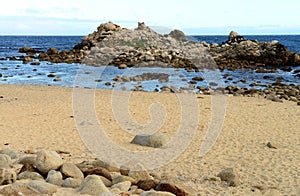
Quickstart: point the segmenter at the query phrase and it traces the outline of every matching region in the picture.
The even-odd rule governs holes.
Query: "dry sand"
[[[155,170],[157,173],[175,178],[187,187],[202,195],[300,195],[300,107],[293,102],[276,103],[257,97],[226,97],[226,113],[222,130],[216,143],[210,151],[203,157],[199,157],[199,150],[211,120],[211,96],[196,95],[200,110],[199,122],[196,134],[186,150],[169,164]],[[0,149],[8,147],[20,151],[31,149],[44,149],[68,151],[72,154],[63,156],[66,161],[78,162],[95,158],[95,155],[91,154],[80,137],[76,127],[72,104],[72,88],[31,86],[0,85],[0,110]],[[180,124],[181,106],[176,94],[137,92],[132,92],[129,102],[129,111],[135,121],[143,124],[151,121],[148,109],[153,102],[159,102],[163,104],[167,114],[163,125],[159,131],[160,134],[164,134],[171,138]],[[117,145],[132,150],[149,150],[149,148],[130,144],[133,136],[120,127],[114,117],[111,95],[112,91],[106,90],[97,90],[95,94],[96,112],[98,119],[109,138]],[[219,181],[216,175],[222,170],[229,167],[237,168],[241,183],[236,187],[229,187],[224,183]],[[270,141],[277,149],[269,148],[265,145]]]

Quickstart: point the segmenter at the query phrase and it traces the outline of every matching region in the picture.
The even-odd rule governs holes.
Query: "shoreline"
[[[300,107],[296,106],[293,102],[285,101],[281,103],[272,102],[263,98],[253,97],[226,96],[226,112],[223,128],[216,143],[210,151],[203,157],[198,156],[199,149],[211,121],[211,96],[196,94],[200,117],[196,134],[187,149],[169,164],[154,171],[161,175],[166,174],[182,182],[185,186],[190,187],[198,193],[219,195],[225,193],[230,195],[235,194],[243,195],[252,193],[299,194],[300,156],[296,156],[300,150],[299,126]],[[52,86],[0,85],[1,98],[0,103],[1,112],[0,117],[1,149],[11,148],[19,152],[32,149],[37,150],[42,149],[67,151],[71,153],[64,155],[64,161],[70,161],[76,163],[86,160],[92,160],[96,157],[89,153],[79,136],[73,116],[72,103],[72,88]],[[130,113],[135,121],[143,124],[151,122],[148,112],[149,106],[154,102],[162,103],[168,114],[159,133],[172,137],[180,122],[180,105],[175,93],[157,93],[132,91],[129,103]],[[152,148],[130,144],[133,135],[123,130],[114,118],[111,97],[112,90],[101,90],[95,89],[95,110],[99,121],[106,131],[107,135],[115,144],[131,150],[145,151]],[[238,187],[228,187],[215,176],[226,167],[232,167],[238,170],[241,183]],[[274,145],[277,149],[267,147],[268,142]]]

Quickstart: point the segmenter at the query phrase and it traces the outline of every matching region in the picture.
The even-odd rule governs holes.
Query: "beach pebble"
[[[43,174],[47,174],[50,170],[55,170],[59,168],[63,163],[62,159],[61,158],[57,153],[58,152],[52,151],[48,151],[42,150],[38,152],[37,153],[36,166],[39,171]]]
[[[33,60],[31,57],[27,56],[23,58],[23,64],[27,64],[28,62],[32,62]]]
[[[238,170],[234,168],[228,168],[223,170],[216,176],[219,177],[222,181],[226,181],[229,186],[238,186],[240,182],[239,179]]]
[[[82,172],[75,164],[69,163],[64,163],[61,168],[60,170],[62,174],[66,177],[70,177],[78,179],[84,179],[84,176]]]
[[[11,159],[15,159],[18,158],[19,155],[17,154],[15,150],[11,149],[4,149],[0,151],[0,154],[5,154],[11,157]]]
[[[95,174],[93,175],[99,175],[104,177],[108,179],[108,180],[112,180],[112,177],[109,171],[106,169],[102,167],[97,167],[88,169],[84,172],[85,176],[86,176]]]
[[[123,166],[120,167],[120,173],[123,175],[128,176],[130,169],[129,167],[123,165]]]
[[[161,182],[156,186],[155,190],[159,191],[163,191],[172,193],[177,196],[187,196],[190,195],[183,190],[178,187],[174,184],[171,184],[167,182]]]
[[[36,157],[38,156],[35,155],[30,155],[22,157],[21,157],[18,162],[21,164],[24,164],[22,165],[27,164],[34,165],[36,161]]]
[[[92,164],[95,167],[102,167],[106,169],[110,172],[119,172],[120,170],[120,168],[116,165],[113,163],[97,159],[98,160],[93,161]]]
[[[155,148],[159,148],[166,144],[168,140],[166,136],[162,135],[156,135],[140,134],[141,135],[136,135],[132,141],[130,142],[133,144],[137,144],[143,146],[147,146]]]
[[[34,180],[29,183],[28,182],[28,186],[32,188],[37,190],[38,191],[43,194],[51,194],[57,192],[57,186],[54,185],[41,180]]]
[[[146,191],[140,194],[140,196],[177,196],[173,194],[168,192],[155,191],[151,190],[153,191]]]
[[[116,188],[120,190],[120,191],[124,191],[125,192],[129,190],[131,186],[131,182],[129,181],[125,181],[123,182],[122,182],[115,184],[112,186],[110,187],[112,188]]]
[[[134,178],[127,176],[120,175],[115,177],[114,177],[112,181],[112,184],[117,184],[121,182],[129,181],[133,184],[135,184],[133,185],[137,184],[137,182]]]
[[[78,188],[80,185],[82,181],[80,179],[76,179],[69,177],[71,178],[67,178],[63,181],[62,185],[63,187],[72,188]]]
[[[61,78],[60,77],[56,77],[52,80],[55,82],[61,81]]]
[[[120,69],[126,69],[127,67],[127,65],[125,64],[121,64],[117,67]]]
[[[2,194],[4,196],[8,195],[13,196],[20,196],[39,195],[39,192],[34,189],[31,188],[26,185],[28,184],[21,182],[16,182],[8,186],[6,186],[0,190],[0,195]]]
[[[55,77],[56,76],[55,73],[51,73],[46,76],[48,77]]]
[[[34,62],[31,62],[30,65],[35,65],[36,66],[40,65],[40,62],[36,62],[38,61]]]
[[[137,186],[142,189],[146,191],[153,189],[158,185],[158,181],[154,179],[149,179],[145,180],[142,180],[138,181]]]
[[[1,168],[6,167],[7,167],[12,164],[12,162],[11,157],[5,154],[0,154],[0,166]]]
[[[39,173],[35,172],[27,171],[23,171],[25,172],[20,173],[17,178],[19,180],[25,179],[38,180],[42,180],[44,179],[43,176],[42,177]]]
[[[0,168],[0,185],[2,185],[11,184],[15,182],[17,178],[17,175],[15,171],[13,170],[15,169],[9,168]]]
[[[98,195],[100,194],[109,192],[109,191],[104,184],[99,176],[95,175],[89,175],[83,180],[78,189],[81,195],[82,194]]]
[[[53,170],[51,170],[50,172],[49,170],[46,180],[46,182],[59,186],[61,186],[63,182],[63,177],[61,173],[61,172]]]
[[[137,164],[133,166],[130,170],[128,176],[136,180],[137,181],[151,179],[153,179],[153,177],[149,175],[148,171],[146,170],[142,164]]]
[[[111,181],[106,178],[102,176],[100,176],[100,177],[102,181],[105,185],[106,187],[110,187],[114,184],[111,183],[113,182]]]

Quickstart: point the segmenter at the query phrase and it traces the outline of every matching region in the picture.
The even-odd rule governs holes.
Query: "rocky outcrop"
[[[220,45],[216,44],[212,44],[207,47],[211,55],[214,59],[216,63],[221,70],[226,69],[234,70],[235,69],[255,69],[263,67],[271,68],[269,67],[289,66],[300,65],[300,58],[299,54],[290,51],[283,45],[276,40],[269,42],[260,42],[256,40],[248,40],[243,37],[237,33],[232,31],[229,36],[227,41]]]
[[[84,59],[83,63],[96,66],[105,65],[111,65],[121,67],[151,67],[168,67],[185,68],[188,70],[198,70],[199,67],[207,65],[202,62],[208,62],[206,54],[208,53],[201,43],[193,42],[188,42],[182,31],[175,30],[168,35],[164,36],[157,33],[143,23],[139,23],[137,28],[133,30],[115,28],[115,31],[111,32],[108,36],[103,39],[95,39],[100,42],[94,41],[95,45]],[[101,24],[93,38],[100,37],[102,30],[101,29]]]
[[[272,67],[300,65],[300,58],[299,54],[288,51],[288,49],[277,41],[265,42],[261,42],[254,40],[248,40],[234,31],[230,32],[227,41],[221,44],[211,44],[189,41],[182,31],[178,30],[174,30],[167,35],[161,35],[157,33],[150,28],[143,22],[138,22],[138,27],[133,30],[122,28],[118,25],[111,22],[100,24],[97,30],[83,38],[81,42],[74,46],[72,50],[68,51],[59,51],[55,48],[51,48],[46,52],[39,52],[38,59],[41,61],[49,61],[55,63],[83,63],[94,66],[109,65],[118,66],[123,69],[129,67],[137,66],[186,68],[189,71],[197,71],[201,68],[213,68],[228,69],[232,70],[237,69],[255,69],[263,67]],[[20,52],[25,53],[31,58],[37,51],[27,46],[19,49]],[[24,57],[22,59],[25,63],[32,62]]]

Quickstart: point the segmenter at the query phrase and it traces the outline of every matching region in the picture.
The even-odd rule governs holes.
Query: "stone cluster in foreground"
[[[82,194],[93,195],[120,195],[124,196],[128,195],[153,196],[181,196],[192,195],[195,193],[190,193],[174,181],[163,178],[157,174],[147,171],[140,162],[130,168],[126,166],[117,167],[112,164],[107,163],[97,159],[93,161],[87,161],[76,164],[64,162],[60,155],[55,151],[49,151],[43,150],[36,152],[30,152],[33,154],[20,154],[11,149],[4,149],[0,151],[0,195],[36,195],[45,194],[50,195],[56,193],[60,187],[75,191],[78,195]],[[229,186],[239,186],[239,180],[238,171],[232,168],[227,168],[219,173],[216,177],[223,181]]]

